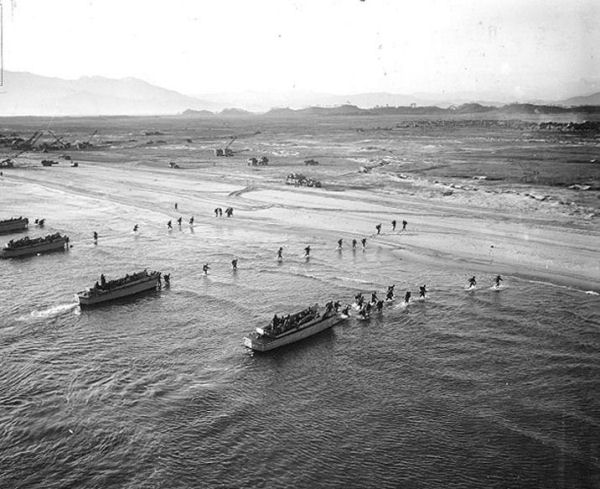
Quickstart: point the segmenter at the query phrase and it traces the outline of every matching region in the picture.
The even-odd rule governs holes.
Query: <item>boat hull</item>
[[[28,227],[28,219],[24,218],[23,219],[4,221],[0,221],[0,234],[4,234],[16,232],[26,230]]]
[[[56,251],[62,251],[67,247],[68,241],[66,238],[61,238],[51,242],[41,243],[31,246],[15,248],[3,248],[0,252],[0,258],[12,258],[32,255]]]
[[[88,291],[78,293],[79,304],[83,307],[89,307],[129,297],[160,288],[160,281],[158,277],[148,277],[147,279],[139,281],[114,289],[99,294],[89,295]]]
[[[255,351],[266,352],[280,347],[289,344],[305,339],[321,332],[343,321],[346,319],[338,315],[335,315],[315,323],[299,330],[294,331],[276,338],[271,338],[253,333],[244,338],[244,345],[249,348]]]

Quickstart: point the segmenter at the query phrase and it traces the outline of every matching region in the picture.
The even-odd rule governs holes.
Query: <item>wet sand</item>
[[[393,250],[399,260],[410,260],[470,274],[505,274],[600,292],[600,262],[598,258],[600,227],[596,219],[577,219],[570,215],[553,211],[550,205],[532,211],[527,198],[506,200],[504,194],[479,194],[481,206],[455,199],[451,201],[432,197],[427,189],[407,191],[384,182],[370,188],[353,188],[352,182],[337,186],[335,190],[292,187],[273,181],[272,173],[280,170],[267,168],[258,172],[246,166],[242,157],[215,161],[215,166],[177,171],[137,163],[117,164],[99,160],[84,162],[80,167],[26,168],[6,171],[0,182],[4,217],[27,214],[29,218],[44,217],[58,230],[62,224],[52,221],[53,209],[69,212],[80,219],[79,233],[90,235],[96,230],[105,235],[107,227],[115,233],[130,231],[134,223],[126,222],[95,223],[102,220],[102,207],[116,205],[136,207],[145,233],[162,232],[168,220],[183,216],[185,223],[193,214],[197,223],[210,226],[215,223],[213,208],[232,206],[235,210],[236,221],[220,220],[219,224],[249,229],[267,229],[275,237],[280,230],[294,230],[298,237],[298,253],[315,238],[334,247],[337,240],[342,237],[347,248],[353,238],[367,237],[369,246],[378,246]],[[382,234],[376,237],[374,226],[382,222]],[[398,222],[397,230],[392,233],[391,222],[395,218]],[[407,229],[400,232],[402,219],[408,221]],[[313,255],[319,253],[319,246],[313,244]],[[175,201],[180,211],[173,210]]]

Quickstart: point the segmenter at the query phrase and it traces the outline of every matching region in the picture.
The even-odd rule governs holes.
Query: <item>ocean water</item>
[[[239,217],[228,219],[196,214],[197,224],[168,232],[163,222],[180,214],[187,220],[192,211],[182,203],[179,214],[137,199],[90,202],[76,193],[57,199],[40,191],[40,200],[29,204],[32,214],[48,217],[46,230],[30,229],[31,236],[60,231],[69,233],[73,248],[66,252],[0,262],[0,488],[122,488],[247,487],[466,488],[600,488],[600,297],[574,289],[506,276],[502,291],[489,289],[493,276],[478,274],[479,286],[474,292],[463,289],[471,271],[420,265],[370,239],[366,250],[335,250],[335,238],[325,233]],[[293,312],[312,303],[334,299],[349,303],[358,291],[383,293],[394,282],[399,297],[425,283],[430,291],[426,300],[402,306],[399,300],[365,322],[352,318],[324,333],[268,354],[253,354],[242,346],[243,336],[278,313]],[[172,287],[134,299],[81,312],[74,293],[92,285],[103,272],[111,279],[145,268],[171,273]],[[311,260],[301,257],[305,244],[312,244]],[[284,246],[284,261],[276,262],[277,247]],[[231,258],[239,258],[239,271],[231,271]],[[93,229],[101,234],[97,246],[90,239]],[[208,277],[201,274],[204,262],[212,266]],[[130,231],[136,221],[141,231]]]

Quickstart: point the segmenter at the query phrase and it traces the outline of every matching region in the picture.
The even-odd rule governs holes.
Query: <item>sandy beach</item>
[[[351,239],[369,238],[369,246],[381,246],[393,251],[400,260],[413,260],[466,273],[505,274],[600,292],[600,263],[598,259],[600,227],[598,218],[569,212],[572,208],[530,197],[528,193],[485,188],[472,181],[462,185],[421,180],[394,179],[388,174],[351,175],[338,180],[339,167],[318,168],[328,182],[336,182],[335,188],[305,188],[286,185],[280,181],[284,159],[280,157],[277,166],[255,169],[247,166],[243,157],[207,160],[204,167],[178,170],[167,169],[155,163],[137,162],[117,163],[98,154],[85,154],[86,159],[77,169],[65,165],[49,168],[33,166],[6,171],[1,179],[3,214],[45,217],[51,223],[53,214],[71,213],[78,222],[76,231],[64,228],[64,232],[76,232],[87,242],[94,230],[105,233],[105,228],[124,233],[134,226],[132,222],[102,222],[102,207],[115,205],[133,207],[146,228],[162,230],[169,219],[194,215],[196,221],[209,226],[214,222],[214,207],[233,207],[238,218],[230,225],[245,229],[267,229],[275,238],[279,230],[293,228],[298,237],[298,252],[316,236],[332,247],[341,237],[349,247]],[[382,234],[376,237],[374,226],[382,222]],[[444,197],[442,192],[451,186],[453,195]],[[393,233],[390,222],[398,220],[397,230]],[[402,219],[408,222],[406,230],[400,232]],[[179,212],[173,209],[175,201],[179,206]]]

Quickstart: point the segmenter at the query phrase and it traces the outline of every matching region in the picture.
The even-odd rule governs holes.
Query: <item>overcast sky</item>
[[[380,91],[399,93],[502,92],[514,95],[560,97],[573,88],[600,81],[600,0],[417,0],[271,0],[138,0],[4,0],[4,43],[5,69],[68,78],[90,75],[113,77],[135,77],[188,94],[219,92],[304,90],[341,94]]]

